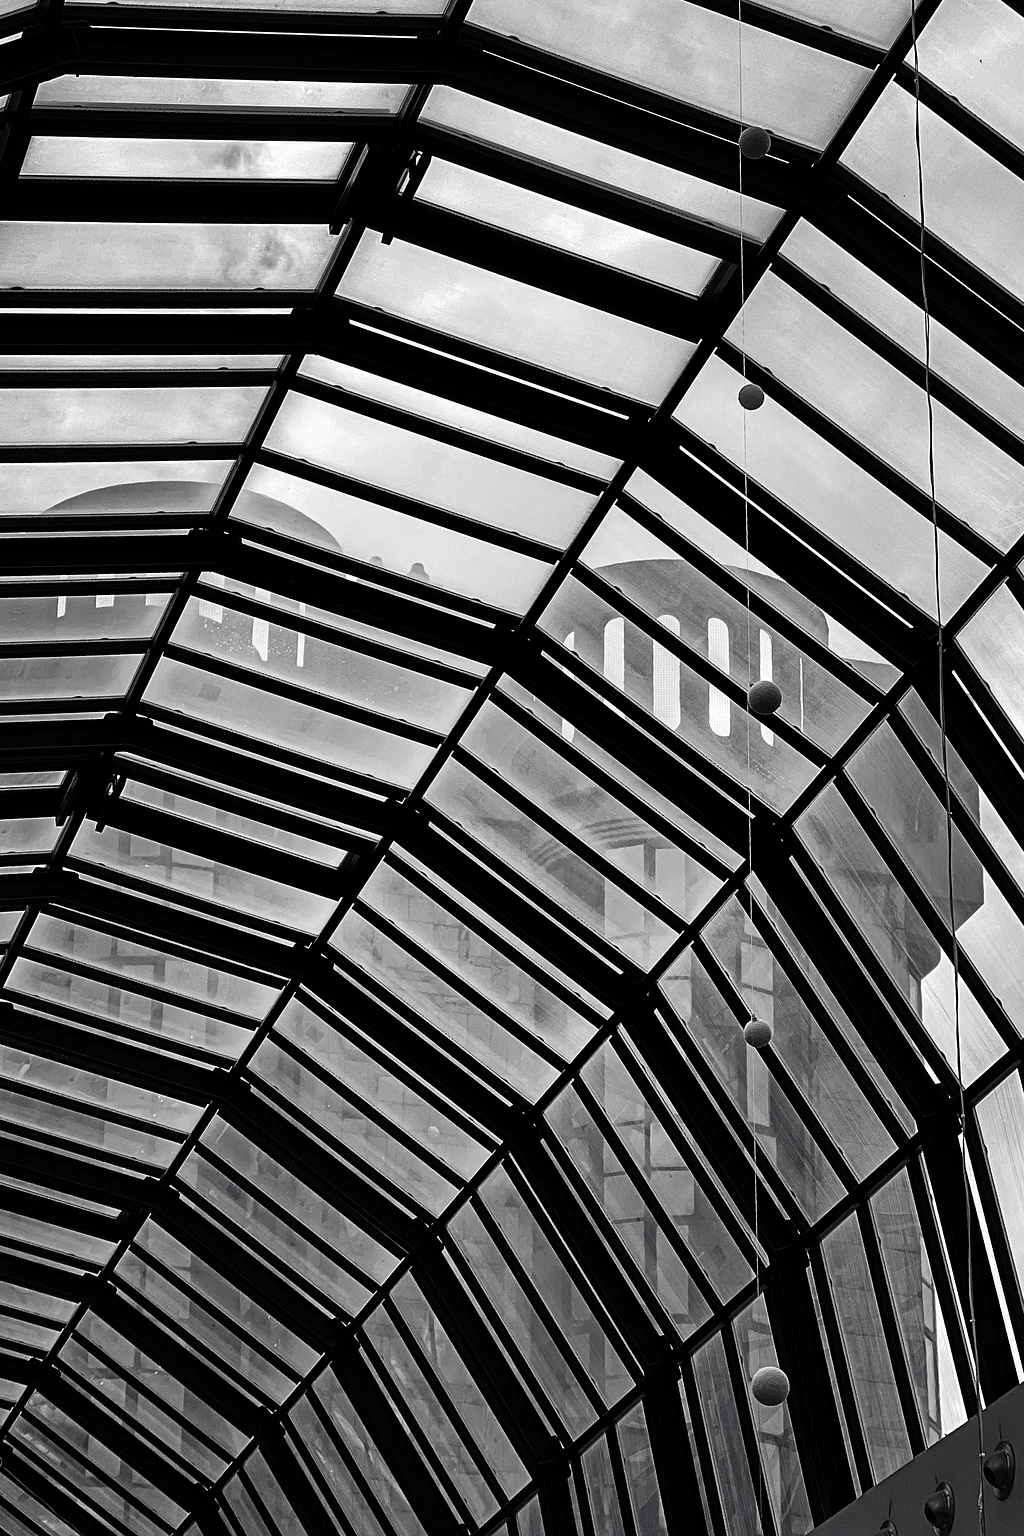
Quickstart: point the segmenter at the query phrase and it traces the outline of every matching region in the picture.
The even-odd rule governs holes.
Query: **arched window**
[[[731,645],[728,625],[720,618],[715,617],[708,620],[708,656],[712,664],[729,676],[731,669]],[[729,737],[731,729],[731,707],[729,697],[711,685],[709,689],[709,724],[713,733],[722,737]]]
[[[681,666],[679,657],[654,641],[653,650],[653,710],[656,718],[673,730],[678,728],[681,718]],[[661,615],[658,621],[676,637],[680,634],[679,620],[672,615]]]

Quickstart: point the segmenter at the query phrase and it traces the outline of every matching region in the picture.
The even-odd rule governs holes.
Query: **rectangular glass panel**
[[[523,41],[736,121],[740,117],[737,25],[733,19],[684,0],[605,0],[596,6],[581,0],[558,0],[525,13],[517,0],[474,0],[470,22]],[[744,118],[796,141],[824,147],[867,80],[866,70],[754,26],[742,26]],[[779,80],[786,80],[787,90],[777,90]]]
[[[169,887],[176,893],[196,896],[228,908],[305,932],[318,933],[335,907],[333,900],[216,860],[113,828],[98,829],[85,822],[70,849],[71,856],[113,872],[122,871],[143,882]]]
[[[439,158],[433,158],[419,185],[416,198],[434,205],[673,290],[694,296],[702,292],[719,266],[716,258],[693,248]]]
[[[94,1148],[116,1157],[123,1157],[165,1168],[179,1149],[180,1142],[105,1118],[99,1113],[83,1113],[56,1100],[31,1097],[19,1092],[2,1089],[0,1093],[0,1110],[11,1123],[68,1141],[84,1151]],[[68,1246],[72,1252],[78,1236],[70,1232],[55,1233],[58,1247]],[[110,1244],[99,1244],[105,1260],[111,1250]],[[15,1217],[4,1215],[9,1230]],[[194,1118],[198,1116],[199,1109],[191,1106]],[[28,1219],[18,1217],[19,1224]]]
[[[741,221],[740,199],[737,192],[535,117],[528,116],[478,96],[472,96],[443,85],[433,86],[419,119],[466,137],[499,146],[532,161],[561,169],[584,180],[612,187],[635,199],[739,232]],[[748,238],[765,240],[780,216],[781,210],[744,193],[741,223]]]
[[[119,794],[119,800],[153,807],[201,825],[207,825],[250,840],[272,849],[279,849],[336,869],[345,856],[346,850],[281,827],[198,801],[190,797],[130,779]]]
[[[694,1356],[694,1373],[710,1448],[712,1464],[728,1532],[759,1531],[762,1525],[756,1503],[737,1405],[733,1394],[725,1348],[721,1335],[716,1335]]]
[[[348,911],[331,941],[331,947],[368,974],[442,1034],[532,1100],[555,1079],[555,1068],[503,1027],[412,956],[358,910]]]
[[[279,225],[65,222],[59,223],[0,222],[0,289],[119,289],[312,290],[324,271],[336,241],[325,226],[295,224]]]
[[[364,234],[338,290],[342,296],[458,336],[462,339],[651,403],[659,403],[693,353],[694,344],[458,260],[396,240],[385,246],[376,235]],[[0,276],[3,270],[3,247],[0,241]]]
[[[224,139],[175,139],[33,135],[21,171],[22,178],[44,177],[224,179],[275,179],[333,181],[338,178],[352,145],[344,142]]]
[[[193,110],[228,111],[234,109],[251,109],[292,113],[313,112],[381,112],[391,115],[399,109],[409,89],[403,85],[319,81],[265,80],[94,75],[62,75],[40,82],[35,99],[40,106],[125,107],[181,107]]]
[[[775,1516],[776,1528],[792,1536],[806,1536],[813,1524],[796,1445],[790,1409],[784,1404],[773,1408],[752,1402],[751,1413],[763,1471],[763,1487]],[[762,1366],[779,1366],[764,1298],[761,1294],[735,1321],[733,1326],[743,1374],[749,1381]]]
[[[258,464],[252,469],[234,512],[239,523],[253,523],[363,562],[425,581],[426,597],[432,596],[428,583],[436,583],[442,600],[445,588],[519,614],[525,611],[551,570],[534,558],[487,543],[484,528],[476,538]]]
[[[0,819],[0,855],[51,852],[57,838],[58,829],[54,820],[47,818],[17,818],[13,819]],[[0,679],[3,674],[0,667]]]
[[[180,388],[112,388],[20,389],[11,386],[0,391],[0,444],[195,443],[242,442],[267,392],[263,387],[230,388],[191,386]]]
[[[408,1501],[387,1461],[366,1429],[333,1370],[329,1368],[319,1377],[314,1389],[347,1450],[366,1477],[372,1490],[400,1536],[425,1536],[422,1525]]]
[[[742,377],[719,358],[711,358],[675,412],[676,418],[699,438],[715,447],[736,467],[746,463],[751,479],[781,500],[865,566],[933,616],[935,609],[933,534],[932,523],[767,396],[757,412],[745,412],[736,404]],[[943,612],[952,613],[974,588],[986,568],[943,532],[940,536]]]
[[[431,759],[431,748],[315,708],[312,704],[285,699],[228,677],[207,674],[195,667],[166,659],[158,663],[146,693],[146,701],[181,713],[195,720],[233,731],[251,742],[263,741],[334,765],[370,775],[387,783],[414,784]]]
[[[122,516],[168,513],[200,517],[211,510],[230,465],[227,461],[119,461],[115,462],[87,462],[0,464],[0,513],[21,514],[54,510],[66,515],[116,513]]]
[[[34,700],[65,699],[118,698],[127,690],[140,663],[140,656],[128,655],[0,657],[0,699],[28,703]]]
[[[47,640],[68,641],[95,639],[148,638],[157,627],[170,593],[103,593],[78,587],[60,595],[0,597],[0,639],[6,642]]]

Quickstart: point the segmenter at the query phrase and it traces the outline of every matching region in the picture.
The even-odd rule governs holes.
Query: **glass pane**
[[[305,543],[430,583],[446,589],[519,613],[524,612],[551,571],[549,566],[529,557],[486,542],[484,527],[479,539],[258,464],[251,472],[234,514],[239,521],[273,529]]]
[[[329,1368],[318,1378],[315,1391],[346,1447],[366,1477],[377,1499],[401,1536],[424,1536],[423,1528],[396,1479],[390,1465],[370,1436],[333,1370]]]
[[[861,1423],[875,1480],[879,1482],[910,1460],[912,1453],[876,1298],[856,1217],[850,1217],[825,1239],[822,1246],[861,1419]]]
[[[301,142],[218,139],[100,138],[33,135],[20,173],[24,177],[112,177],[117,178],[246,179],[337,180],[352,146],[343,142]]]
[[[1012,107],[1024,55],[1024,19],[1010,7],[995,0],[945,0],[922,33],[919,49],[921,72],[1004,137],[1024,149],[1024,133],[1019,115]],[[974,66],[974,56],[985,63],[982,70]]]
[[[760,1405],[751,1399],[751,1411],[760,1452],[763,1479],[758,1496],[767,1495],[778,1529],[786,1536],[806,1536],[813,1525],[797,1449],[790,1411],[786,1405],[773,1408]],[[761,1367],[779,1365],[763,1295],[758,1297],[733,1323],[743,1377],[749,1381]]]
[[[263,388],[226,389],[191,386],[183,389],[28,389],[4,388],[0,393],[0,442],[8,444],[153,443],[239,442],[244,439],[266,392]]]
[[[694,1372],[710,1447],[712,1463],[728,1532],[759,1531],[762,1527],[755,1499],[736,1402],[732,1390],[725,1348],[721,1335],[715,1335],[694,1357]]]
[[[97,699],[118,698],[127,690],[138,667],[140,658],[134,654],[122,656],[68,656],[0,657],[0,695],[9,702],[55,699]]]
[[[987,1156],[988,1168],[1002,1215],[1004,1230],[1020,1284],[1024,1288],[1024,1190],[1018,1173],[1024,1164],[1024,1093],[1018,1073],[1012,1073],[978,1104],[977,1117]]]
[[[472,22],[556,53],[734,120],[739,117],[738,30],[735,21],[684,0],[603,0],[599,7],[564,0],[525,12],[517,0],[476,0],[469,15]],[[866,81],[864,70],[755,27],[742,27],[743,93],[746,121],[759,123],[790,138],[823,147]],[[786,91],[774,88],[780,79],[786,81]]]
[[[546,542],[563,544],[576,530],[595,500],[593,496],[362,414],[294,393],[288,395],[267,438],[267,449],[329,468],[366,483],[391,489],[422,502]]]
[[[459,135],[504,147],[525,158],[616,189],[638,199],[736,231],[740,228],[741,211],[738,192],[531,116],[442,85],[433,87],[419,120],[451,130]],[[743,198],[742,223],[746,236],[759,240],[767,238],[782,211],[747,194]]]
[[[248,108],[290,112],[397,112],[409,89],[402,85],[296,80],[265,80],[97,75],[84,74],[64,75],[40,82],[35,99],[40,106],[127,107],[179,107],[219,111]]]
[[[651,282],[693,296],[702,292],[718,267],[716,257],[487,175],[436,158],[432,160],[416,192],[420,200]]]
[[[0,222],[0,289],[64,288],[69,289],[243,289],[312,290],[324,271],[335,243],[326,226],[293,224],[277,225],[99,223],[95,222],[29,223]]]
[[[872,1200],[872,1210],[910,1372],[911,1383],[917,1395],[918,1411],[929,1445],[965,1422],[966,1414],[950,1348],[947,1330],[918,1216],[909,1176],[905,1168]]]
[[[56,510],[69,515],[115,513],[124,516],[167,513],[196,517],[211,511],[230,464],[224,461],[121,461],[18,464],[0,464],[0,506],[6,514]]]
[[[73,588],[59,595],[0,597],[0,638],[6,642],[47,640],[70,641],[94,638],[113,639],[148,638],[157,627],[170,593],[98,593],[90,582],[89,589]]]
[[[693,344],[471,265],[397,240],[385,247],[376,235],[364,235],[338,290],[345,297],[458,336],[463,339],[644,401],[659,402],[693,352]],[[0,242],[0,278],[3,271],[3,246]]]

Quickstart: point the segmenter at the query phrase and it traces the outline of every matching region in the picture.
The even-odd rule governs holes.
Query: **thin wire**
[[[761,1293],[759,1210],[759,1191],[756,1083],[755,1094],[751,1094],[751,1068],[755,1074],[763,1068],[759,1056],[748,1047],[746,1053],[748,1102],[750,1106],[752,1142],[755,1285],[755,1305]],[[745,407],[741,409],[744,528],[747,678],[748,694],[752,683],[751,640],[749,481],[747,411]],[[747,359],[745,337],[745,315],[746,293],[743,166],[743,152],[737,140],[738,153],[740,314],[741,370],[744,387],[747,380]],[[750,713],[745,711],[748,856],[748,881],[753,875]],[[740,133],[744,127],[742,0],[737,0],[738,64],[738,110]],[[758,1446],[758,1519],[763,1536],[766,1481],[761,1454]],[[754,988],[753,949],[753,926],[748,916],[744,918],[747,931],[749,988],[752,1005]]]
[[[931,383],[931,318],[928,297],[925,229],[926,220],[921,121],[920,73],[917,19],[918,0],[911,0],[911,32],[914,81],[914,126],[917,169],[919,226],[919,276],[924,325],[924,378],[927,413],[927,448],[934,559],[934,584],[938,638],[938,690],[941,766],[944,784],[947,850],[948,915],[954,984],[954,1018],[956,1069],[959,1097],[959,1135],[966,1224],[966,1244],[968,1323],[973,1357],[973,1380],[978,1430],[979,1475],[978,1506],[979,1533],[984,1536],[984,1440],[977,1327],[974,1286],[972,1205],[969,1179],[966,1136],[966,1103],[962,1055],[959,946],[956,927],[954,874],[952,794],[949,768],[945,681],[945,641],[942,614],[941,581],[941,546],[936,492],[934,410]]]

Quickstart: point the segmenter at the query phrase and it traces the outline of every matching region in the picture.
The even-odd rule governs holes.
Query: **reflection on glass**
[[[79,177],[217,179],[275,179],[336,181],[352,145],[343,142],[287,141],[133,138],[33,135],[20,173],[24,177]]]

